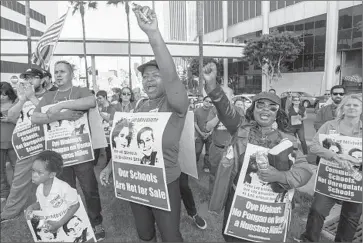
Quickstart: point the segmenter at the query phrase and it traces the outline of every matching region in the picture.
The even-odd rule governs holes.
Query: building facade
[[[286,91],[287,87],[292,90],[307,92],[313,95],[319,95],[324,93],[326,89],[330,89],[333,85],[341,83],[344,78],[354,76],[362,78],[362,16],[363,10],[362,1],[228,1],[228,25],[227,34],[229,42],[242,43],[249,39],[257,38],[263,34],[270,33],[275,30],[280,32],[285,31],[294,31],[305,43],[304,50],[293,63],[286,63],[281,80],[270,85],[280,93]],[[265,85],[260,70],[239,60],[229,60],[228,76],[234,80],[235,87],[235,93],[256,93],[261,91]],[[219,42],[223,40],[223,31],[221,22],[223,11],[220,1],[204,1],[204,27],[205,33],[204,42]]]
[[[0,0],[1,22],[1,39],[27,39],[26,29],[25,1],[6,1]],[[58,12],[57,3],[52,1],[30,1],[30,18],[31,36],[38,39],[44,32],[58,17]],[[1,56],[1,81],[5,81],[10,82],[11,78],[15,83],[20,73],[21,73],[28,68],[28,58],[25,56]]]

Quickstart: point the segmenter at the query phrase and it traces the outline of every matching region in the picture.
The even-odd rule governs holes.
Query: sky
[[[109,39],[123,39],[127,40],[127,20],[124,6],[120,3],[117,7],[107,5],[105,1],[99,1],[98,3],[97,10],[87,10],[85,14],[86,38]],[[60,36],[61,39],[72,38],[82,38],[82,26],[80,14],[78,12],[73,15],[71,9],[70,10]],[[128,57],[96,57],[96,69],[102,72],[105,72],[109,70],[116,70],[123,69],[128,71]],[[147,40],[147,36],[138,26],[136,18],[133,12],[130,11],[131,40]],[[62,15],[66,12],[69,5],[69,1],[58,1],[58,16]],[[162,15],[162,8],[156,9],[156,12],[158,16],[159,28],[163,34]],[[67,57],[66,59],[79,66],[83,67],[85,65],[77,58],[73,58]],[[133,1],[144,6],[152,6],[152,1]],[[132,62],[141,63],[141,58],[137,57],[133,57]],[[91,63],[90,58],[87,58],[89,67]]]

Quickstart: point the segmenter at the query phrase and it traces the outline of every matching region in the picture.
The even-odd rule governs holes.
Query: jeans
[[[315,193],[313,202],[309,213],[306,227],[306,231],[302,234],[301,239],[308,242],[317,242],[320,240],[320,236],[324,223],[325,218],[329,215],[330,211],[334,205],[338,200],[323,195],[318,193]],[[343,201],[342,206],[340,218],[335,239],[335,242],[352,242],[357,229],[362,212],[362,204],[355,203]]]
[[[308,150],[305,137],[304,124],[301,125],[301,126],[297,128],[293,127],[291,128],[292,132],[295,136],[295,137],[299,136],[298,137],[301,143],[302,148],[304,155],[306,155],[308,154]]]
[[[130,204],[134,217],[136,229],[139,237],[142,241],[156,241],[155,221],[157,225],[160,232],[161,236],[163,242],[182,242],[183,240],[180,231],[180,210],[181,206],[180,193],[180,185],[179,178],[167,185],[168,189],[170,205],[171,211],[167,211],[143,205],[130,202]]]
[[[180,184],[180,191],[181,197],[183,201],[184,205],[189,216],[193,217],[194,216],[198,213],[197,212],[195,204],[193,195],[188,183],[188,175],[182,172],[181,171],[180,180],[179,178]]]
[[[7,179],[6,166],[6,162],[8,162],[8,158],[13,167],[14,167],[17,159],[17,156],[14,150],[15,149],[9,148],[11,149],[0,149],[0,175],[0,197],[2,198],[6,198],[9,196],[10,192],[10,187],[9,183]]]
[[[221,161],[224,150],[224,147],[222,147],[216,146],[212,141],[212,143],[209,150],[210,156],[210,163],[211,167],[209,177],[209,189],[210,193],[212,193],[214,184],[215,178],[219,165]]]
[[[68,183],[72,187],[76,189],[76,178],[77,178],[82,189],[85,199],[87,213],[91,223],[92,227],[94,227],[102,223],[103,219],[101,213],[101,204],[98,187],[98,183],[95,175],[93,161],[86,162],[63,168],[62,173],[57,177],[60,179]]]
[[[209,150],[212,140],[211,136],[210,136],[206,139],[205,140],[198,136],[195,141],[195,143],[196,159],[198,164],[199,160],[199,159],[203,149],[204,144],[205,146],[205,152],[203,168],[207,168],[210,169],[209,154]]]
[[[28,200],[31,195],[35,195],[35,191],[36,187],[31,181],[32,175],[32,167],[35,156],[33,156],[22,160],[18,160],[15,165],[13,179],[10,192],[5,205],[1,214],[1,219],[12,219],[18,215],[24,210],[27,205]]]
[[[223,237],[226,242],[251,242],[246,240],[237,238],[229,235],[224,234],[225,229],[227,225],[227,222],[230,211],[232,205],[233,199],[235,192],[234,188],[232,187],[229,192],[227,198],[225,205],[223,221],[222,232]]]

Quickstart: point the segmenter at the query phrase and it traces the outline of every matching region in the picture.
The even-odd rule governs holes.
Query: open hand
[[[345,171],[351,171],[353,169],[353,165],[347,160],[341,157],[341,155],[336,154],[333,158],[333,160],[337,162]]]
[[[135,14],[140,28],[147,34],[154,31],[158,30],[158,26],[157,19],[155,12],[147,6],[145,6],[135,5],[135,6],[133,9],[133,10]]]
[[[33,217],[33,210],[31,206],[29,206],[25,211],[24,213],[26,220],[31,220]]]
[[[363,162],[361,161],[357,161],[359,160],[354,157],[347,154],[338,154],[338,157],[342,159],[346,160],[352,163],[357,166],[361,164]]]
[[[110,184],[110,176],[112,173],[112,169],[111,164],[112,162],[110,161],[108,165],[101,171],[100,176],[100,181],[101,185],[106,186]]]
[[[203,76],[205,83],[206,90],[208,93],[216,88],[217,84],[217,67],[215,63],[211,62],[212,63],[209,63],[203,67]]]

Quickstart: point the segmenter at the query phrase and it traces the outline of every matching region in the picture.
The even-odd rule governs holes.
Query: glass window
[[[214,4],[215,2],[214,1],[210,1],[210,9],[211,9],[210,13],[211,17],[210,15],[211,19],[210,17],[210,32],[215,30],[216,29],[216,25],[215,20],[216,20],[215,9],[215,4]]]
[[[278,2],[278,9],[284,8],[285,6],[285,1],[280,0],[276,1]]]
[[[297,59],[295,60],[294,65],[294,72],[299,72],[303,71],[303,55],[299,55]]]
[[[4,24],[3,26],[5,30],[9,30],[9,20],[5,18],[3,18],[2,17]]]
[[[249,1],[243,1],[244,5],[244,20],[248,20],[250,18],[249,15]],[[242,4],[242,1],[241,2]]]
[[[275,11],[277,8],[277,1],[270,1],[270,11]]]
[[[8,8],[13,9],[14,9],[14,6],[15,2],[11,1],[7,1],[8,3]]]
[[[359,27],[358,25],[360,22],[360,28],[363,28],[362,25],[362,18],[363,8],[363,4],[361,4],[357,6],[353,6],[353,27]]]
[[[314,62],[313,55],[311,54],[307,54],[309,55],[304,55],[304,69],[302,70],[307,71],[313,71],[314,67]]]
[[[285,27],[283,24],[282,26],[278,26],[277,29],[280,33],[285,31]]]
[[[338,28],[339,30],[344,29],[352,28],[352,19],[353,9],[351,8],[347,8],[339,11],[339,23]]]
[[[256,6],[256,1],[249,1],[250,9],[250,18],[254,18],[256,15],[256,8],[255,10]]]
[[[314,36],[305,36],[304,39],[305,44],[304,49],[304,54],[308,54],[313,53],[314,49]]]
[[[237,3],[235,4],[237,4],[236,8],[238,8],[238,22],[243,22],[244,18],[244,5],[242,1],[237,1]]]
[[[27,36],[26,35],[26,26],[25,25],[21,25],[20,24],[19,29],[20,34]]]
[[[362,49],[362,28],[354,28],[353,31],[353,37],[352,44],[352,48],[357,49],[355,48]]]
[[[325,59],[325,53],[318,53],[314,54],[314,71],[324,71]]]
[[[261,1],[256,1],[256,16],[260,16],[261,14]]]
[[[349,49],[352,47],[352,29],[348,29],[346,30],[339,30],[338,33],[338,50]]]
[[[322,15],[315,17],[315,35],[321,34],[325,34],[326,32],[326,14]]]
[[[294,1],[290,1],[292,0],[288,1],[284,1],[286,2],[286,7],[294,4]]]
[[[315,54],[317,52],[325,52],[325,50],[326,36],[324,35],[318,35],[313,38],[315,38],[314,45],[314,50]]]
[[[285,30],[288,31],[294,31],[294,24],[292,23],[293,24],[288,24],[285,26]]]
[[[281,72],[292,72],[293,70],[293,62],[285,62],[282,69],[281,68]]]
[[[20,10],[23,15],[25,15],[25,6],[22,4],[20,4]]]
[[[305,28],[304,33],[305,36],[310,36],[314,35],[314,20],[315,19],[311,18],[306,20],[304,28]]]
[[[232,24],[233,20],[232,22],[233,17],[232,13],[233,7],[233,1],[227,1],[228,11],[228,25],[232,25],[233,23]]]
[[[295,27],[294,32],[297,34],[302,35],[304,31],[304,21],[297,21],[299,22],[295,22]]]

